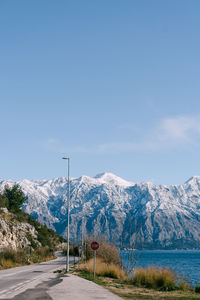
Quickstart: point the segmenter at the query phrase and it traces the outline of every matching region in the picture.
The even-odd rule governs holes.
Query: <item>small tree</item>
[[[131,213],[127,216],[126,225],[126,231],[128,234],[128,244],[127,242],[125,243],[126,247],[126,249],[128,245],[127,254],[127,263],[123,268],[123,247],[124,249],[123,240],[123,236],[124,232],[122,232],[120,239],[120,257],[121,261],[120,264],[123,269],[127,274],[131,274],[135,269],[137,263],[141,256],[141,253],[138,252],[138,235],[142,225],[141,223],[138,223],[136,217],[133,217]]]
[[[16,184],[11,188],[7,186],[6,186],[3,193],[3,196],[8,199],[8,209],[14,211],[19,211],[22,205],[27,199],[27,198],[22,191],[19,185]]]

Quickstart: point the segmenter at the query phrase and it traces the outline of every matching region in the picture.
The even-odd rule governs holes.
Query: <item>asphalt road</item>
[[[32,265],[3,270],[0,271],[0,299],[11,299],[10,297],[17,294],[19,290],[23,290],[23,288],[27,287],[30,282],[33,287],[35,281],[35,286],[40,283],[46,280],[52,280],[52,272],[56,270],[65,268],[66,262],[66,257],[62,256],[61,253],[57,252],[57,259],[50,261]],[[71,256],[70,260],[71,264],[74,260]]]
[[[122,299],[100,286],[92,282],[71,274],[60,274],[53,271],[63,269],[66,265],[66,258],[59,253],[57,253],[57,259],[47,262],[4,270],[0,270],[0,299],[9,300],[7,299],[18,300],[83,300],[93,300],[95,299],[118,300]],[[70,263],[74,263],[74,258],[70,257]]]

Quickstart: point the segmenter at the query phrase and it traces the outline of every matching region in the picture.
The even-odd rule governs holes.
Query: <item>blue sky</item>
[[[61,159],[64,154],[71,157],[71,176],[76,177],[83,175],[93,176],[102,172],[112,172],[125,179],[136,182],[149,181],[159,184],[181,184],[194,175],[200,175],[200,161],[199,157],[200,145],[200,27],[200,1],[195,1],[123,0],[78,0],[41,0],[0,0],[0,118],[1,138],[0,153],[1,179],[21,180],[25,178],[32,179],[39,179],[65,176],[67,167],[66,162]]]

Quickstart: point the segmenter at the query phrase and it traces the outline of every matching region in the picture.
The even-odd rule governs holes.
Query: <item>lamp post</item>
[[[81,242],[82,246],[81,259],[83,262],[84,245],[84,210],[83,201],[82,203],[82,208],[83,212],[82,219],[82,233]]]
[[[69,272],[69,220],[70,204],[70,158],[68,157],[63,157],[64,160],[68,160],[68,189],[67,206],[67,248],[66,265],[66,272]]]

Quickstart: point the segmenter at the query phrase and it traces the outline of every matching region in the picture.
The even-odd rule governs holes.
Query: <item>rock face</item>
[[[0,250],[6,248],[16,250],[19,248],[24,248],[31,247],[31,241],[33,241],[36,245],[41,246],[37,239],[37,232],[34,227],[27,223],[21,222],[16,220],[15,215],[11,213],[5,208],[1,208],[0,211]]]
[[[70,184],[71,195],[70,230],[70,237],[75,242],[80,241],[82,225],[84,229],[84,234],[104,234],[112,241],[119,244],[122,242],[124,246],[150,248],[200,248],[200,177],[195,176],[190,179],[184,184],[179,186],[175,186],[156,185],[152,183],[134,183],[128,182],[110,173],[104,173],[92,178],[85,176],[79,178],[71,179]],[[24,180],[18,183],[24,192],[28,196],[28,200],[23,209],[40,222],[54,229],[59,233],[66,236],[66,222],[67,202],[66,198],[67,190],[67,178],[57,178],[50,180],[37,181]],[[13,185],[13,181],[0,181],[0,191],[4,188],[5,184]]]

